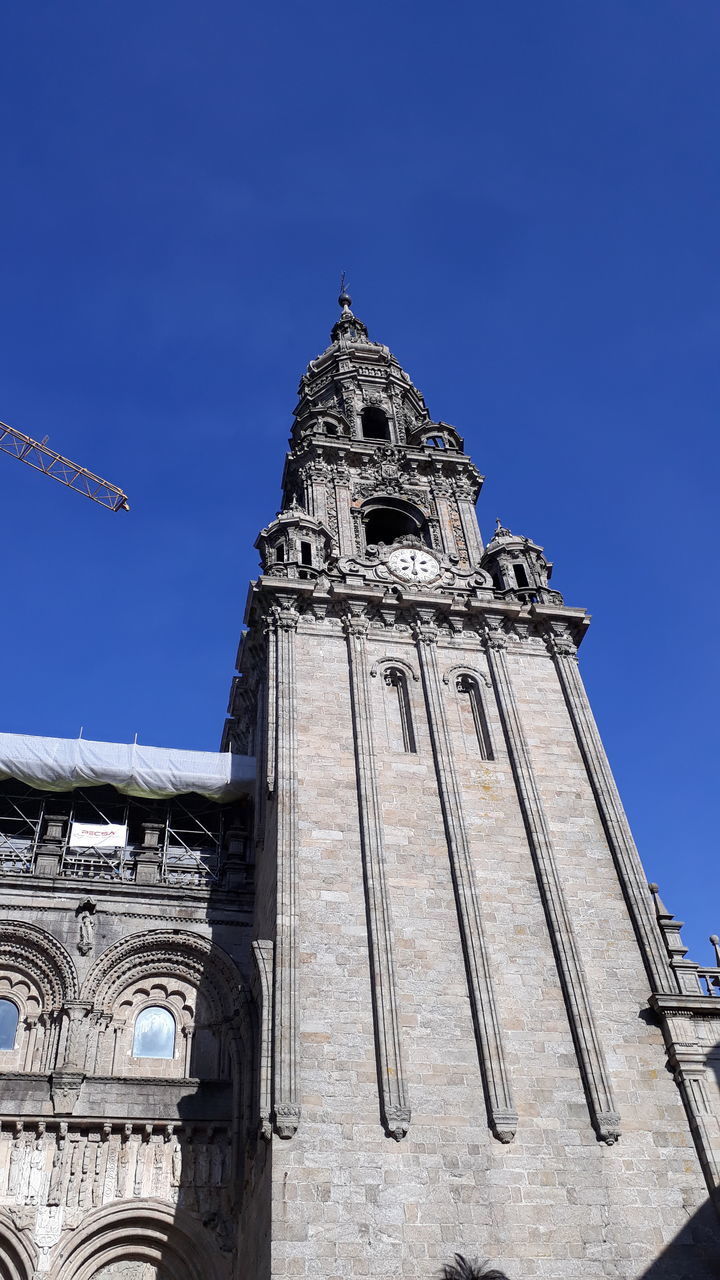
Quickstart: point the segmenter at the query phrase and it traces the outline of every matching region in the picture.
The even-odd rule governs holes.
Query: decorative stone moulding
[[[381,1121],[388,1136],[400,1141],[407,1133],[411,1118],[411,1110],[405,1088],[400,1013],[398,1008],[391,915],[385,870],[384,831],[376,771],[376,757],[368,675],[367,639],[368,621],[363,615],[364,603],[349,601],[343,621],[346,636],[354,725],[357,791],[370,955],[370,966]]]
[[[53,1110],[56,1115],[72,1115],[78,1102],[85,1077],[82,1073],[75,1071],[60,1070],[53,1073],[50,1083]]]

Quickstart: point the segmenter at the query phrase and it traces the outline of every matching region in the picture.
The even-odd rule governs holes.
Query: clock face
[[[408,582],[421,584],[426,583],[433,579],[439,574],[440,568],[438,561],[429,553],[423,550],[412,548],[399,548],[391,553],[387,562],[390,569],[399,577]]]

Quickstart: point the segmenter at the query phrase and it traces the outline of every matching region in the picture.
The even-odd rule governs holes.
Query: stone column
[[[69,1001],[64,1005],[68,1018],[68,1027],[63,1066],[63,1070],[71,1070],[83,1071],[85,1064],[86,1046],[88,1022],[87,1017],[92,1007],[89,1003],[78,1001]]]
[[[458,547],[450,517],[450,504],[453,500],[451,483],[443,478],[433,480],[432,493],[435,501],[443,548],[447,555],[459,555],[462,549]]]
[[[264,692],[266,700],[265,725],[265,776],[267,796],[272,796],[275,790],[276,776],[276,763],[277,735],[276,731],[277,715],[277,636],[274,619],[270,616],[266,630],[267,638],[267,680]]]
[[[557,634],[549,626],[545,639],[552,655],[573,728],[595,798],[596,803],[653,991],[658,993],[674,990],[676,985],[673,979],[641,863],[577,665],[577,648],[568,633]]]
[[[297,745],[295,651],[296,633],[299,616],[291,597],[278,597],[280,603],[273,608],[272,617],[276,640],[275,707],[276,763],[276,828],[277,904],[274,973],[275,995],[274,1024],[274,1071],[273,1116],[276,1133],[282,1138],[291,1138],[297,1130],[301,1113],[298,1095],[297,968]]]
[[[340,554],[344,556],[353,556],[357,554],[357,549],[354,528],[351,514],[350,473],[348,465],[339,458],[334,470],[334,498],[337,510],[338,530],[338,541]]]
[[[442,809],[464,956],[480,1066],[484,1084],[489,1125],[495,1137],[503,1143],[511,1141],[517,1129],[517,1120],[504,1053],[489,956],[483,929],[481,913],[461,795],[445,708],[437,655],[438,629],[425,618],[415,628],[439,794]]]
[[[252,946],[257,984],[257,997],[260,1010],[258,1082],[259,1108],[259,1129],[261,1136],[267,1140],[271,1137],[272,1130],[270,1118],[271,1107],[272,1055],[272,975],[274,946],[271,940],[254,940]]]
[[[410,1125],[411,1112],[405,1089],[394,969],[392,927],[386,881],[383,825],[376,775],[371,710],[366,636],[368,628],[368,619],[351,612],[344,620],[347,641],[353,718],[359,816],[365,893],[367,906],[371,985],[376,1036],[381,1119],[388,1135],[398,1140],[405,1136]]]
[[[301,471],[304,503],[305,508],[309,514],[327,525],[327,491],[329,472],[327,465],[322,462],[316,461],[307,464]]]
[[[194,1040],[194,1028],[191,1026],[182,1026],[182,1034],[184,1039],[183,1060],[183,1073],[186,1079],[192,1078],[193,1074],[193,1064],[192,1059]],[[196,1070],[195,1075],[201,1074]]]
[[[28,1072],[33,1072],[33,1062],[38,1032],[38,1016],[30,1016],[25,1019],[25,1026],[27,1031],[24,1070]]]
[[[486,619],[485,641],[489,666],[517,791],[565,1002],[592,1123],[600,1140],[612,1145],[620,1135],[620,1118],[616,1110],[608,1072],[596,1025],[577,941],[557,869],[548,824],[536,780],[509,673],[506,651],[507,641],[495,619]]]

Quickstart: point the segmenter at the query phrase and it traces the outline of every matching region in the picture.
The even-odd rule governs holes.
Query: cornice
[[[561,605],[537,606],[495,597],[493,590],[476,588],[474,592],[462,593],[450,589],[428,588],[415,592],[408,588],[369,581],[337,581],[326,576],[317,580],[302,580],[264,576],[253,584],[245,623],[258,631],[264,627],[274,608],[291,609],[295,615],[295,624],[303,633],[309,629],[337,630],[341,616],[349,610],[357,617],[366,616],[370,628],[380,633],[407,629],[420,613],[434,615],[437,625],[459,642],[474,636],[483,640],[487,632],[493,632],[512,646],[540,656],[549,656],[548,643],[563,635],[573,651],[580,643],[589,623],[589,617],[584,610]]]
[[[720,1019],[720,998],[686,993],[653,993],[649,999],[650,1006],[660,1015],[676,1015],[692,1017],[711,1017]]]

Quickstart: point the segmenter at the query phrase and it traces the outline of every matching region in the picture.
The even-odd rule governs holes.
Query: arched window
[[[427,522],[423,514],[410,504],[398,499],[390,498],[370,499],[363,507],[363,519],[366,545],[389,544],[408,536],[418,537],[430,546]]]
[[[138,1058],[159,1058],[170,1059],[174,1057],[176,1028],[175,1019],[168,1009],[158,1006],[151,1006],[143,1009],[138,1015],[135,1022],[132,1056]]]
[[[0,1050],[13,1050],[15,1046],[16,1035],[19,1018],[19,1011],[14,1002],[6,999],[0,999]]]
[[[385,684],[388,688],[391,704],[388,708],[388,726],[392,735],[393,721],[399,732],[399,740],[398,745],[402,744],[402,750],[407,753],[415,753],[417,749],[413,725],[406,677],[404,672],[396,667],[389,667],[385,670],[384,677]]]
[[[461,698],[461,717],[464,721],[469,715],[481,758],[485,760],[494,760],[494,754],[486,716],[482,698],[477,680],[472,675],[462,674],[457,677],[456,684],[457,691]]]
[[[383,410],[376,406],[368,406],[362,411],[361,420],[363,438],[367,439],[390,440],[390,432],[387,416]]]

